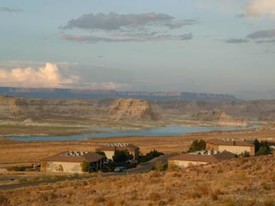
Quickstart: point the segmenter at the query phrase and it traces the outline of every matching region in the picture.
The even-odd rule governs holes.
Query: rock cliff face
[[[154,112],[153,111],[150,102],[144,100],[136,99],[130,99],[132,98],[127,99],[123,99],[119,98],[121,99],[115,99],[109,109],[108,113],[113,119],[120,120],[125,119],[146,120],[156,120],[160,117]]]
[[[239,117],[233,117],[229,115],[228,116],[225,112],[217,110],[213,110],[215,111],[201,111],[193,115],[193,119],[199,121],[206,122],[210,122],[218,125],[229,126],[247,126],[248,122],[244,119]]]

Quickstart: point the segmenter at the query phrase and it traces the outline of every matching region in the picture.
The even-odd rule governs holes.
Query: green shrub
[[[193,152],[202,150],[206,149],[206,142],[203,140],[196,140],[194,141],[193,141],[188,150],[188,152]]]
[[[244,151],[243,156],[244,157],[250,157],[250,153],[248,151]]]
[[[256,152],[256,144],[255,147],[256,155],[267,155],[272,153],[271,149],[267,141],[261,141],[259,145],[259,148]]]
[[[147,162],[151,160],[156,157],[158,157],[164,154],[161,152],[156,151],[158,150],[153,150],[151,151],[145,155],[144,156],[140,156],[139,158],[139,162]]]

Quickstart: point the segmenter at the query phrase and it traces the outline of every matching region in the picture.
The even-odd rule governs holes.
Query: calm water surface
[[[77,135],[67,136],[8,136],[7,139],[11,140],[27,142],[32,141],[61,141],[76,140],[80,140],[92,138],[99,138],[116,137],[139,136],[177,136],[185,134],[201,132],[214,131],[237,130],[246,129],[248,128],[236,127],[207,127],[175,126],[165,126],[167,127],[163,127],[147,129],[135,131],[111,131],[113,130],[97,133],[89,133]]]

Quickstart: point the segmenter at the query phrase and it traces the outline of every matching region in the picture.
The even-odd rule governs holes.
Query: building
[[[253,144],[246,141],[238,141],[230,139],[213,139],[211,140],[207,140],[206,143],[206,149],[208,150],[212,150],[220,152],[227,151],[235,154],[238,155],[244,154],[245,152],[249,152],[250,155],[253,156],[255,155],[255,148]]]
[[[84,163],[88,163],[88,170],[89,172],[93,171],[97,171],[103,168],[103,165],[106,159],[104,156],[93,152],[87,152],[71,151],[69,152],[63,152],[47,158],[41,160],[41,171],[46,172],[54,172],[75,173],[82,173],[84,172],[82,168]]]
[[[212,156],[211,152],[203,154],[183,154],[169,158],[168,161],[168,166],[175,165],[180,168],[184,168],[194,165],[192,166],[201,165],[205,165],[205,164],[218,162],[224,160],[232,159],[236,157],[236,155],[226,151],[225,151],[221,153],[217,153],[213,155]]]
[[[139,147],[136,146],[132,144],[124,143],[111,143],[109,144],[105,144],[101,146],[96,149],[97,152],[104,152],[108,160],[109,159],[113,159],[113,157],[115,153],[115,151],[122,150],[127,150],[132,156],[133,154],[133,159],[136,160],[138,159],[140,151],[139,152]]]

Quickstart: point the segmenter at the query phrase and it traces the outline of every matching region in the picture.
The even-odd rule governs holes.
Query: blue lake
[[[217,131],[240,130],[246,129],[248,128],[238,127],[207,127],[185,126],[167,126],[165,127],[161,127],[141,130],[135,131],[117,131],[113,130],[105,131],[98,133],[87,133],[78,135],[66,136],[8,136],[7,139],[17,141],[27,142],[32,141],[59,141],[78,140],[82,140],[92,138],[99,138],[116,137],[139,136],[177,136],[187,134],[200,132]]]

